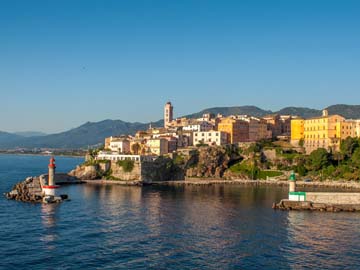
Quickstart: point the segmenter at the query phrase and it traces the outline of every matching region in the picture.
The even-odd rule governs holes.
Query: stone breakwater
[[[340,204],[320,203],[316,203],[309,201],[295,201],[285,200],[285,199],[280,201],[280,203],[274,203],[272,207],[273,209],[286,210],[303,210],[316,211],[337,212],[353,212],[360,211],[360,204]]]
[[[5,193],[6,198],[25,202],[42,202],[43,198],[43,194],[40,181],[40,177],[28,177],[25,181],[15,184],[11,192]]]
[[[5,197],[8,199],[26,202],[39,203],[43,202],[47,203],[52,202],[59,202],[68,198],[67,195],[60,195],[53,198],[53,200],[44,200],[44,193],[42,187],[47,184],[48,180],[48,175],[44,174],[39,176],[33,177],[28,177],[23,181],[15,184],[10,192],[4,193]],[[82,183],[74,177],[68,175],[63,173],[64,174],[60,173],[55,175],[55,180],[56,184],[69,184]]]

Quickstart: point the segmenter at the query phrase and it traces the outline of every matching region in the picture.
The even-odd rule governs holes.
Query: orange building
[[[248,142],[249,140],[249,123],[245,121],[237,119],[229,118],[222,118],[218,124],[218,126],[217,130],[220,131],[224,132],[228,134],[229,142],[230,144],[241,142]]]

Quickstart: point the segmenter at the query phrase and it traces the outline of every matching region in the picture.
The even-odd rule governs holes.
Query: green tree
[[[355,167],[360,168],[360,148],[357,148],[354,152],[351,158],[351,160],[354,166],[357,166]]]
[[[334,152],[332,155],[332,156],[334,160],[335,162],[336,160],[338,167],[340,164],[340,162],[344,160],[344,155],[342,153],[338,152]]]
[[[345,157],[350,158],[354,152],[359,146],[359,142],[357,138],[347,137],[346,139],[341,141],[340,150],[340,151]]]
[[[328,166],[330,163],[330,155],[324,148],[320,148],[316,150],[315,150],[309,155],[308,160],[308,166],[310,170],[317,171],[323,168]]]
[[[127,160],[121,160],[117,161],[117,165],[122,167],[125,173],[126,172],[131,172],[133,170],[134,166],[134,161],[126,159]]]
[[[302,137],[299,141],[299,145],[300,147],[304,147],[304,140]]]

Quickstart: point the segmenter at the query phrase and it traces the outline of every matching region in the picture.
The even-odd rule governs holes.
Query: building
[[[159,137],[157,138],[161,138],[167,140],[168,144],[168,153],[171,153],[177,150],[178,140],[175,136],[177,135],[171,136],[173,135],[162,135]]]
[[[201,144],[216,145],[224,145],[228,143],[228,135],[226,132],[218,131],[205,131],[203,132],[194,132],[193,135],[193,145]]]
[[[267,124],[267,129],[272,132],[271,133],[273,138],[277,138],[276,137],[281,135],[282,133],[282,124],[280,119],[280,115],[274,114],[276,115],[270,115],[263,117]]]
[[[228,134],[229,142],[230,143],[248,142],[249,140],[249,124],[247,121],[236,119],[230,118],[232,117],[228,117],[220,120],[218,124],[218,129],[216,130],[224,132]]]
[[[281,131],[280,135],[283,136],[290,136],[291,134],[291,121],[293,118],[293,116],[289,115],[280,115],[280,121]]]
[[[155,138],[147,140],[146,145],[148,147],[147,154],[152,154],[160,156],[168,153],[168,140],[167,140],[164,138]]]
[[[168,128],[173,120],[173,107],[171,103],[172,102],[167,102],[164,107],[164,127],[167,128]]]
[[[110,141],[109,148],[111,151],[121,153],[130,153],[130,142],[128,139],[120,138],[115,138]]]
[[[105,142],[104,149],[110,150],[116,152],[126,153],[130,152],[130,139],[131,137],[123,135],[124,136],[113,136],[105,138]]]
[[[300,141],[303,139],[304,139],[304,122],[305,120],[301,118],[296,118],[291,120],[291,137],[290,141],[292,145],[297,146],[299,146]]]
[[[108,160],[112,161],[131,160],[136,162],[143,161],[154,161],[157,157],[158,156],[150,155],[129,155],[119,154],[111,152],[104,151],[100,151],[96,157],[96,160]]]
[[[291,141],[295,146],[303,138],[306,153],[310,153],[319,148],[323,148],[330,151],[339,151],[340,149],[341,140],[345,139],[348,137],[357,137],[357,121],[353,120],[347,120],[343,117],[339,115],[328,115],[328,110],[323,110],[322,116],[305,119],[293,119],[291,122]]]
[[[267,122],[263,119],[258,118],[246,115],[236,115],[238,116],[234,116],[234,118],[248,122],[249,126],[249,142],[255,142],[264,139],[272,138],[268,131],[267,126]]]
[[[191,124],[187,125],[183,127],[183,131],[208,131],[213,130],[214,126],[210,123],[205,121],[201,121]]]
[[[197,119],[197,121],[204,121],[209,122],[215,118],[215,115],[211,113],[206,113],[202,115],[202,117]]]

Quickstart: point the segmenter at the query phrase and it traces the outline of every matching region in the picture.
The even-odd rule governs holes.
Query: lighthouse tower
[[[49,171],[48,174],[48,183],[42,187],[44,192],[45,196],[56,196],[56,189],[60,188],[59,187],[58,185],[55,185],[55,179],[54,181],[55,174],[56,164],[55,166],[55,161],[54,157],[50,157],[50,162],[48,166]]]

